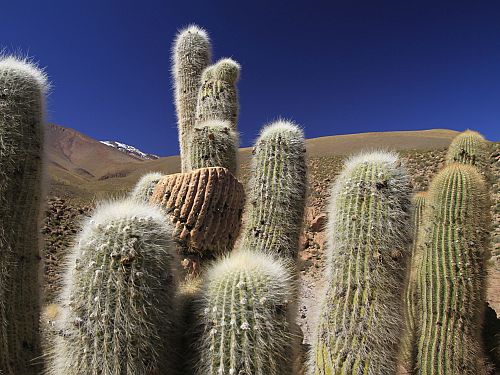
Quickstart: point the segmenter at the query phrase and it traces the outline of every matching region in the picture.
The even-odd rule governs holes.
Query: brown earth
[[[46,222],[43,230],[46,240],[44,249],[46,261],[46,303],[50,303],[60,286],[60,269],[66,252],[78,230],[80,220],[88,215],[96,198],[122,195],[131,188],[141,175],[150,171],[159,171],[168,174],[179,171],[179,156],[167,157],[152,161],[130,160],[134,159],[106,146],[104,150],[91,139],[69,129],[59,131],[56,126],[52,132],[52,139],[48,157],[50,161],[49,174],[51,185]],[[375,133],[326,137],[307,140],[309,180],[308,200],[300,249],[301,292],[298,321],[303,331],[305,345],[310,341],[312,321],[318,301],[318,293],[324,284],[324,246],[325,236],[323,228],[326,218],[324,211],[328,196],[328,189],[339,172],[346,156],[362,149],[384,148],[399,151],[406,163],[416,191],[426,190],[431,178],[443,165],[446,148],[457,132],[446,130],[431,130],[427,131]],[[500,315],[500,189],[498,177],[500,173],[500,143],[493,143],[491,152],[492,188],[492,258],[488,261],[489,269],[487,303]],[[244,182],[248,180],[251,149],[240,149],[240,180]],[[485,331],[499,332],[499,325],[492,310],[487,310],[490,314]],[[93,160],[91,152],[84,151],[88,144],[101,159]]]

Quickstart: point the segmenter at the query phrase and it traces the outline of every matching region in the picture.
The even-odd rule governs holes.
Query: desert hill
[[[47,131],[47,142],[48,174],[51,184],[50,195],[81,200],[87,200],[121,193],[127,190],[145,173],[152,171],[159,171],[167,174],[179,172],[180,167],[179,156],[164,157],[156,160],[145,160],[126,154],[104,144],[73,129],[51,124]],[[368,133],[322,137],[307,140],[307,152],[310,159],[334,156],[344,156],[365,149],[381,148],[397,150],[426,150],[446,148],[457,132],[443,129],[434,130]],[[240,160],[243,173],[247,170],[252,148],[241,148],[240,153]]]

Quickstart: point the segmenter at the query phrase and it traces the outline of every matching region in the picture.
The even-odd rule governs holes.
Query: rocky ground
[[[301,236],[300,264],[301,280],[301,298],[299,306],[299,323],[303,331],[305,345],[310,341],[312,322],[318,303],[318,292],[322,290],[325,272],[324,255],[325,240],[324,225],[326,221],[325,208],[330,186],[341,169],[343,160],[339,155],[309,159],[309,195],[305,218],[304,232]],[[60,287],[60,271],[64,258],[78,231],[81,220],[90,215],[92,204],[84,205],[54,197],[49,200],[43,230],[45,241],[44,255],[45,259],[46,292],[45,303],[50,304]],[[498,178],[500,174],[500,143],[492,144],[491,158],[492,204],[491,208],[493,220],[492,232],[492,256],[489,262],[489,284],[487,300],[490,306],[500,315],[500,188]],[[400,154],[404,158],[416,191],[426,190],[432,176],[442,167],[446,149],[427,151],[405,151]],[[490,309],[490,326],[498,328],[498,322]],[[242,180],[248,179],[248,167],[242,167]]]

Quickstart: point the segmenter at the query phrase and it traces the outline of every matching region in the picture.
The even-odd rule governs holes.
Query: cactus
[[[327,230],[328,252],[327,268],[329,273],[319,313],[317,330],[313,338],[309,373],[317,375],[346,374],[395,375],[397,357],[397,346],[402,329],[403,287],[406,274],[405,269],[411,235],[410,231],[411,187],[407,174],[396,154],[381,152],[373,152],[359,155],[350,159],[331,190]]]
[[[239,232],[244,196],[243,186],[226,168],[201,168],[188,173],[182,173],[164,176],[157,185],[151,198],[150,202],[163,208],[174,225],[174,238],[187,252],[199,254],[201,256],[211,258],[225,253],[232,248]]]
[[[220,60],[215,64],[205,69],[202,75],[201,84],[198,95],[196,114],[196,124],[201,124],[208,120],[215,120],[228,121],[232,129],[236,131],[239,107],[236,85],[239,78],[240,67],[237,62],[228,58]]]
[[[207,33],[196,25],[192,25],[178,32],[173,48],[173,64],[172,71],[174,80],[175,102],[176,106],[180,147],[181,165],[181,169],[184,173],[189,170],[189,144],[195,123],[198,92],[201,85],[201,77],[204,70],[209,64],[211,55],[211,46]]]
[[[303,218],[307,180],[305,158],[305,146],[303,132],[295,124],[285,121],[277,121],[263,129],[254,147],[254,155],[245,211],[246,219],[242,240],[244,248],[249,248],[264,252],[273,252],[292,259],[297,257],[299,236]]]
[[[402,364],[408,373],[412,373],[415,364],[416,346],[415,340],[416,334],[416,323],[415,318],[417,314],[417,306],[418,296],[416,288],[416,278],[418,273],[419,257],[421,256],[418,252],[417,238],[423,223],[423,214],[426,203],[427,192],[419,192],[414,195],[412,200],[413,206],[412,224],[413,236],[413,241],[411,249],[411,256],[409,276],[408,281],[405,287],[404,324],[404,334],[401,341],[401,358]]]
[[[42,202],[42,169],[44,110],[44,96],[48,87],[47,80],[44,73],[28,61],[14,57],[0,56],[0,373],[7,375],[16,374],[36,374],[40,372],[39,303],[40,296],[39,283],[40,260],[39,247],[39,215]]]
[[[429,188],[428,207],[425,212],[425,221],[424,232],[419,237],[420,259],[417,289],[420,297],[418,321],[420,327],[418,331],[417,373],[422,375],[441,374],[481,375],[485,374],[482,348],[480,342],[480,330],[482,323],[485,295],[485,255],[487,248],[488,209],[485,182],[475,167],[455,163],[446,167],[433,180]]]
[[[175,275],[173,271],[175,249],[171,237],[171,231],[161,210],[150,205],[131,200],[102,204],[85,224],[76,244],[70,253],[64,279],[65,284],[61,293],[61,317],[57,324],[60,335],[54,340],[49,371],[50,375],[125,374],[139,374],[174,373],[170,355],[176,351],[173,334],[175,323]]]
[[[467,130],[454,138],[449,147],[446,157],[446,164],[448,165],[456,162],[459,163],[477,166],[482,173],[487,168],[489,156],[487,150],[487,142],[481,134],[477,132],[469,130]]]
[[[265,375],[290,375],[292,363],[291,352],[292,335],[288,324],[287,305],[295,294],[293,278],[286,260],[276,260],[273,255],[247,250],[241,250],[222,260],[207,271],[201,300],[199,301],[198,314],[201,318],[201,324],[195,333],[198,358],[194,373],[198,375],[233,375],[242,374]]]
[[[237,172],[238,133],[231,129],[231,124],[227,121],[214,120],[210,120],[197,125],[194,130],[192,142],[190,146],[190,165],[192,169],[211,167],[222,167],[226,168],[235,176]]]
[[[148,203],[150,199],[157,184],[163,176],[163,174],[158,172],[152,172],[146,174],[142,176],[133,189],[130,194],[130,198],[143,202]]]

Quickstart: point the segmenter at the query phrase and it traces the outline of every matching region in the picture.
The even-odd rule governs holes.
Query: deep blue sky
[[[178,154],[177,134],[170,73],[170,49],[176,31],[188,23],[196,23],[208,30],[214,46],[214,58],[231,56],[242,64],[242,73],[239,85],[241,108],[239,125],[243,146],[249,146],[263,124],[280,116],[293,119],[304,127],[308,138],[321,136],[371,131],[447,128],[460,130],[471,128],[478,130],[491,140],[500,141],[500,1],[400,1],[349,0],[337,1],[248,1],[84,0],[1,1],[0,45],[10,52],[21,51],[30,55],[46,68],[53,86],[49,101],[49,121],[76,129],[97,139],[118,140],[160,155]]]

